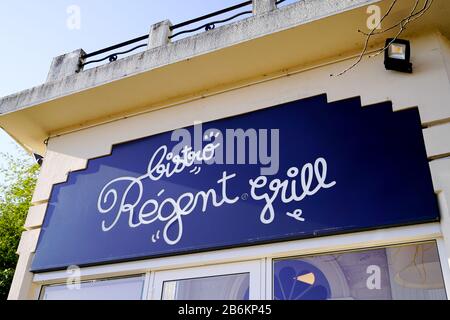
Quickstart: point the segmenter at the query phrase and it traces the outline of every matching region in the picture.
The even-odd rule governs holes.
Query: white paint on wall
[[[50,139],[48,148],[52,151],[84,159],[89,159],[109,154],[113,144],[124,142],[191,125],[196,121],[205,122],[253,111],[283,103],[320,94],[327,93],[329,102],[356,96],[360,96],[364,106],[389,100],[393,102],[394,111],[418,106],[423,124],[427,124],[441,121],[450,118],[450,84],[442,55],[447,54],[440,50],[440,34],[430,33],[410,40],[413,45],[412,56],[415,71],[413,75],[384,70],[383,57],[379,56],[371,60],[365,60],[357,68],[341,77],[330,77],[330,74],[338,72],[347,66],[349,61],[328,65],[229,91],[175,106],[165,108],[60,136]]]
[[[448,124],[450,117],[450,47],[448,41],[435,32],[421,35],[410,39],[412,44],[412,60],[415,72],[411,75],[388,71],[384,69],[382,56],[364,61],[357,68],[341,77],[330,77],[330,74],[339,72],[352,61],[344,61],[326,65],[270,80],[238,88],[192,101],[74,132],[50,139],[46,158],[33,199],[34,204],[40,204],[48,201],[53,184],[65,181],[70,171],[83,169],[89,159],[109,154],[113,144],[124,142],[191,125],[196,121],[205,122],[248,112],[327,92],[329,102],[360,95],[363,105],[367,105],[391,100],[395,111],[418,105],[423,124],[430,126],[425,132],[429,156],[438,157],[450,151],[450,147],[447,143]],[[450,177],[448,173],[448,161],[436,160],[431,165],[435,189],[440,191],[440,203],[449,203],[450,191]],[[25,275],[16,281],[11,298],[24,297],[23,289],[30,288],[27,265],[30,259],[22,258],[22,264],[17,267]],[[448,254],[450,234],[448,223],[443,223],[444,246]],[[445,217],[449,216],[448,207],[441,204],[441,214]],[[16,283],[23,280],[22,285]]]

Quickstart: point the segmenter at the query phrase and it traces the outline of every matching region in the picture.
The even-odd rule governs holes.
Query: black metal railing
[[[147,35],[132,39],[112,46],[90,53],[86,54],[82,56],[84,62],[79,66],[83,67],[90,64],[101,62],[107,60],[111,62],[116,61],[119,55],[122,55],[133,51],[139,48],[147,46],[147,43],[141,44],[130,49],[125,51],[116,52],[99,59],[93,60],[86,62],[86,59],[106,53],[117,49],[122,48],[141,41],[148,39],[149,35]]]
[[[98,63],[107,60],[110,62],[116,61],[120,55],[126,54],[147,46],[147,43],[140,44],[126,50],[115,52],[94,60],[87,61],[87,59],[94,57],[122,48],[141,42],[149,38],[149,34],[135,38],[109,47],[83,55],[82,58],[83,63],[80,63],[80,69],[90,64]],[[253,1],[249,0],[224,9],[220,10],[171,26],[170,29],[172,31],[218,16],[252,5]],[[226,18],[219,20],[207,22],[199,26],[185,30],[182,30],[172,34],[169,38],[169,40],[181,35],[195,32],[203,29],[206,31],[215,29],[216,25],[223,24],[239,17],[252,14],[253,10],[249,9],[232,15]],[[276,0],[276,5],[281,4],[287,0]]]
[[[245,7],[252,5],[253,1],[249,0],[251,1],[246,1],[230,7],[208,14],[179,24],[173,25],[170,29],[172,31],[195,23],[233,11]],[[234,15],[225,19],[209,22],[202,25],[198,27],[178,32],[174,34],[169,37],[171,39],[178,36],[183,34],[190,33],[203,29],[206,31],[214,29],[217,24],[221,24],[232,20],[238,17],[243,15],[252,14],[253,10],[248,10],[241,12]]]

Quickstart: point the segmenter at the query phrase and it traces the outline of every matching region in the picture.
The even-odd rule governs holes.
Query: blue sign
[[[34,272],[63,269],[71,265],[85,266],[296,239],[306,238],[387,227],[438,221],[439,215],[422,134],[420,118],[417,108],[393,112],[391,102],[362,107],[359,97],[327,104],[326,94],[249,113],[167,132],[114,146],[111,155],[90,160],[86,169],[71,173],[66,182],[54,186],[32,266]]]

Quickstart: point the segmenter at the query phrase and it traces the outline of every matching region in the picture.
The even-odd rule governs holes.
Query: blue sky
[[[38,0],[0,0],[0,97],[20,91],[44,83],[52,58],[61,54],[82,48],[88,53],[147,33],[151,24],[170,18],[173,24],[187,20],[242,2],[242,0],[135,0],[128,1],[120,0]],[[73,5],[80,7],[81,29],[70,30],[67,26],[67,21],[70,15],[66,10]],[[16,146],[6,133],[0,131],[0,151],[15,154]],[[4,164],[0,161],[0,167]]]

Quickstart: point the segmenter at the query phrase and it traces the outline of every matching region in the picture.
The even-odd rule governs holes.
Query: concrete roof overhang
[[[190,99],[225,90],[252,81],[263,80],[271,75],[297,68],[305,68],[357,54],[361,49],[364,39],[357,29],[366,30],[367,6],[374,3],[381,6],[384,13],[392,1],[345,0],[335,1],[315,0],[298,2],[263,15],[253,17],[124,58],[112,63],[86,70],[56,82],[52,82],[0,99],[0,126],[28,150],[38,153],[45,152],[44,140],[49,137],[169,105],[177,104]],[[438,29],[449,38],[450,32],[450,6],[447,0],[435,0],[433,6],[427,14],[410,25],[402,37],[429,29]],[[384,23],[388,26],[408,15],[415,0],[401,0]],[[372,44],[381,45],[389,34],[375,36]]]

